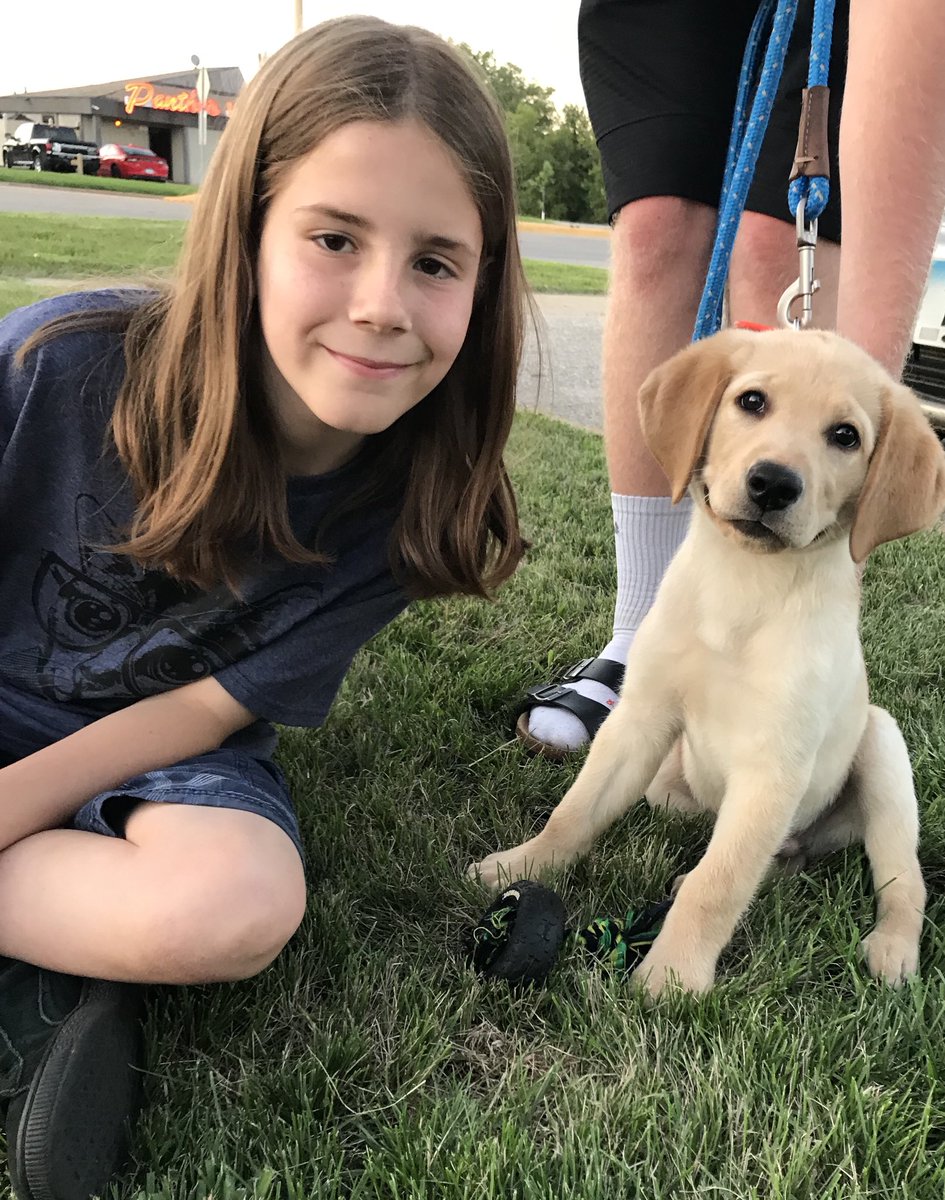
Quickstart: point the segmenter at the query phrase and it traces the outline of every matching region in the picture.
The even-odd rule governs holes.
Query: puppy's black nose
[[[798,500],[803,490],[803,480],[794,470],[769,460],[760,460],[749,469],[746,480],[748,494],[762,511],[775,511],[785,509]]]

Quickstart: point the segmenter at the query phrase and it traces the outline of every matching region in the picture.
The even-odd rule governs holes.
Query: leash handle
[[[777,311],[780,326],[802,330],[811,324],[813,295],[820,287],[814,267],[818,219],[826,207],[830,195],[828,130],[829,89],[827,85],[832,39],[835,0],[814,0],[811,50],[808,68],[808,87],[804,88],[797,146],[788,188],[788,206],[796,221],[799,272],[797,280],[787,288],[780,298]]]
[[[797,148],[788,188],[788,207],[793,216],[803,200],[808,221],[816,220],[823,212],[829,199],[828,109],[829,105],[828,81],[835,7],[835,0],[814,0],[811,46],[808,68],[807,87],[803,93]]]

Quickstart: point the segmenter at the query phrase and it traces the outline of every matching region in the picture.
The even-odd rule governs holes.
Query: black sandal
[[[590,679],[602,683],[617,694],[622,686],[625,668],[623,664],[607,658],[585,658],[568,668],[557,682],[543,685],[529,690],[516,725],[516,735],[529,751],[559,762],[576,752],[560,748],[534,737],[529,730],[529,714],[533,708],[541,706],[562,708],[572,712],[586,728],[589,741],[593,739],[612,709],[608,704],[590,699],[563,685],[582,679]]]
[[[14,1194],[22,1200],[84,1200],[101,1192],[127,1159],[131,1126],[140,1108],[142,1088],[142,1039],[140,989],[131,985],[77,979],[31,968],[38,975],[39,1020],[27,1029],[28,1013],[16,1041],[29,1047],[16,1068],[20,1084],[13,1088],[6,1119],[8,1162]],[[48,1037],[38,1057],[42,1024],[48,1026]],[[16,1046],[7,1036],[8,1050]]]

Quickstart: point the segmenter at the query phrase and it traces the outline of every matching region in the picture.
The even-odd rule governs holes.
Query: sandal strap
[[[556,684],[549,684],[531,689],[527,694],[522,712],[530,712],[533,707],[544,706],[562,708],[570,711],[584,724],[590,738],[594,737],[609,714],[613,710],[607,704],[584,697],[572,689]]]
[[[583,659],[570,666],[561,677],[561,682],[573,682],[580,679],[590,679],[601,683],[618,693],[622,686],[625,672],[625,666],[617,661],[601,657]]]

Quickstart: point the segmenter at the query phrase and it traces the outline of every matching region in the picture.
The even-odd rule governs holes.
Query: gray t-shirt
[[[12,360],[17,349],[41,324],[68,312],[135,302],[131,292],[88,292],[59,297],[14,312],[0,322],[0,757],[20,757],[67,735],[93,720],[146,697],[210,675],[261,720],[230,741],[252,752],[269,753],[275,741],[267,722],[314,727],[322,722],[356,651],[404,608],[408,600],[389,570],[387,545],[397,506],[392,502],[342,520],[325,543],[335,560],[326,568],[289,564],[274,554],[256,561],[237,598],[223,586],[207,592],[102,549],[122,537],[134,512],[130,484],[108,435],[108,423],[125,367],[120,334],[74,332],[46,343],[18,370]],[[287,480],[289,513],[295,535],[308,542],[327,510],[378,467],[376,456],[366,452],[333,473]]]

